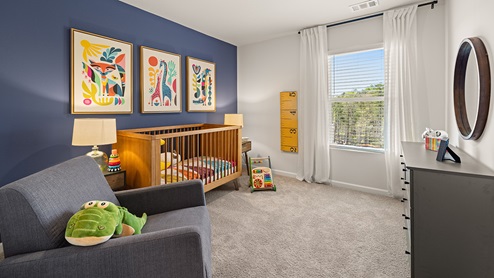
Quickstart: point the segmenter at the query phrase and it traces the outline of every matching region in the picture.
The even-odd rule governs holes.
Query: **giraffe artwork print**
[[[152,48],[141,46],[141,113],[180,113],[182,109],[181,97],[182,93],[181,88],[181,57],[180,55]]]

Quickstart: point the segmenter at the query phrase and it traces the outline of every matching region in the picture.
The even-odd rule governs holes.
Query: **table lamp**
[[[225,114],[224,117],[224,124],[227,125],[237,125],[243,127],[243,114]]]
[[[73,135],[72,142],[72,146],[93,146],[92,150],[85,155],[92,157],[98,164],[101,170],[103,171],[107,168],[108,160],[107,154],[98,150],[98,145],[103,145],[112,144],[117,142],[116,135],[116,119],[86,118],[82,119],[74,119]]]

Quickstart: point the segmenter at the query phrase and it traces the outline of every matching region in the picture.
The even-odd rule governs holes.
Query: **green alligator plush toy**
[[[96,245],[107,241],[112,237],[118,237],[136,234],[140,234],[142,229],[146,222],[147,218],[146,212],[140,218],[129,212],[126,208],[118,206],[108,201],[91,201],[82,205],[81,209],[70,218],[66,227],[65,238],[70,244],[80,246],[87,246]]]

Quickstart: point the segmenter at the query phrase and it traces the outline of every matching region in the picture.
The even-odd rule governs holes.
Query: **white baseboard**
[[[330,184],[334,186],[339,187],[346,188],[363,192],[379,195],[387,196],[392,197],[392,196],[387,190],[370,187],[361,185],[355,184],[339,181],[331,180]],[[296,173],[289,172],[280,170],[272,169],[273,170],[273,174],[277,175],[288,176],[286,177],[296,178]]]
[[[329,183],[334,186],[356,190],[368,193],[392,197],[392,196],[387,190],[370,187],[366,186],[349,183],[338,181],[333,180]]]
[[[379,195],[391,197],[394,197],[386,190],[357,184],[339,181],[332,180],[330,183],[335,186],[364,192]],[[290,172],[289,172],[278,170],[273,169],[273,174],[292,178],[297,178],[297,174]]]
[[[272,169],[273,173],[274,174],[288,177],[295,178],[296,178],[296,173],[289,172],[280,170]]]

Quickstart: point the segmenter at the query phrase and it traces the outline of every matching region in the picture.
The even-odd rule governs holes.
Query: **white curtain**
[[[300,40],[300,81],[299,104],[299,149],[297,178],[308,182],[325,183],[329,183],[330,178],[329,122],[330,110],[328,96],[328,61],[327,30],[326,26],[320,26],[301,31]]]
[[[417,140],[414,123],[417,115],[413,104],[417,96],[415,91],[417,66],[416,17],[417,6],[415,5],[400,9],[392,10],[384,12],[384,39],[385,61],[385,107],[387,123],[387,129],[385,133],[385,153],[388,191],[396,198],[401,190],[401,183],[400,179],[402,171],[400,169],[401,141],[413,141]]]

